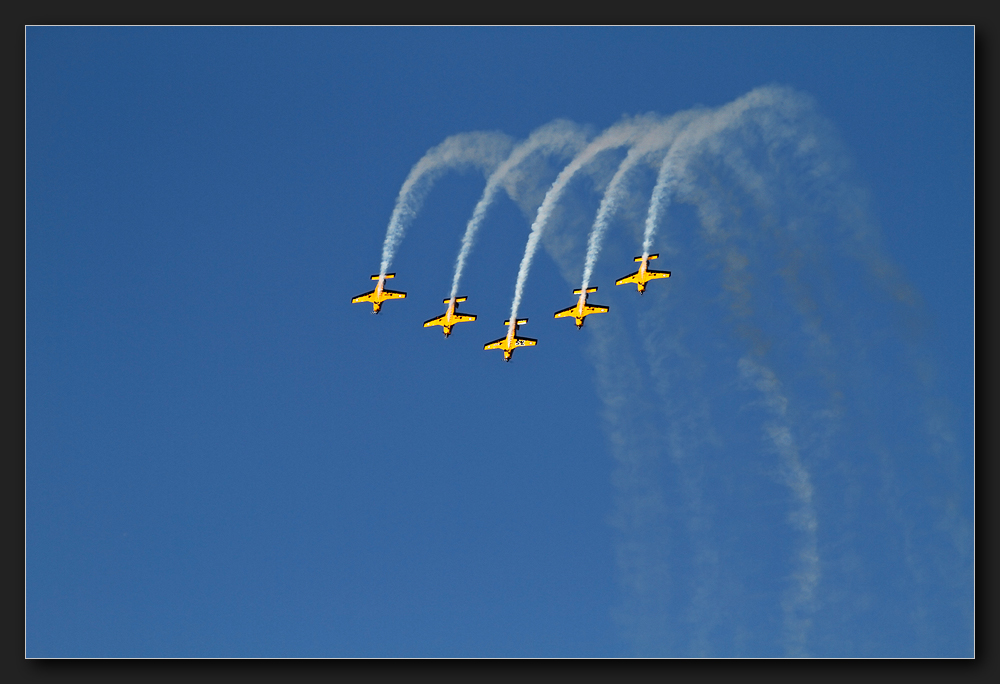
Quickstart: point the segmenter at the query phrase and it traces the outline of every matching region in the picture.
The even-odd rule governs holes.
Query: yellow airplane
[[[658,254],[651,254],[647,256],[638,256],[633,260],[637,262],[642,262],[638,271],[616,281],[615,285],[621,285],[629,283],[633,283],[637,284],[639,294],[641,295],[645,292],[646,285],[650,280],[660,278],[667,278],[671,276],[671,271],[657,271],[648,268],[648,260],[654,259],[658,258]]]
[[[390,299],[405,298],[407,293],[384,289],[384,280],[396,277],[394,273],[388,273],[381,277],[378,274],[370,276],[372,280],[378,280],[375,290],[357,296],[352,299],[352,303],[370,302],[373,306],[373,314],[378,314],[382,306],[383,302]]]
[[[591,305],[587,304],[587,298],[590,293],[597,291],[598,287],[586,288],[586,292],[580,289],[573,290],[573,294],[580,296],[577,305],[555,312],[554,318],[567,317],[574,317],[578,329],[582,328],[585,316],[597,313],[604,313],[609,311],[609,307],[597,305]]]
[[[442,302],[449,305],[445,314],[428,320],[424,322],[423,327],[430,327],[438,325],[442,326],[444,335],[446,337],[450,336],[453,325],[460,322],[468,322],[475,321],[477,316],[473,314],[458,313],[456,310],[458,304],[467,300],[467,297],[447,298]]]
[[[517,319],[513,325],[509,320],[504,322],[504,325],[508,326],[508,332],[505,337],[488,343],[484,346],[484,350],[498,349],[502,349],[504,353],[504,361],[509,362],[515,349],[522,346],[536,346],[537,340],[516,335],[519,326],[527,323],[529,319]]]

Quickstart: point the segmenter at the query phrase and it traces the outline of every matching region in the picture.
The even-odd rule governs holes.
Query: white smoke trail
[[[527,158],[534,153],[564,155],[578,153],[585,143],[586,138],[582,128],[574,123],[566,120],[556,120],[537,129],[524,141],[515,146],[512,152],[490,175],[483,193],[474,210],[462,239],[462,243],[456,262],[450,297],[454,299],[457,295],[465,264],[472,249],[479,228],[498,191],[502,187],[510,173]]]
[[[673,143],[663,160],[651,198],[645,225],[643,244],[643,257],[648,256],[657,228],[670,201],[671,195],[683,177],[688,161],[705,147],[718,154],[724,144],[724,135],[728,129],[732,129],[744,123],[747,114],[752,111],[765,113],[770,109],[790,110],[803,108],[807,103],[805,98],[785,88],[765,87],[757,89],[714,111],[704,111],[686,126]]]
[[[559,174],[548,190],[534,220],[520,265],[510,315],[510,326],[514,325],[533,257],[551,214],[566,187],[575,174],[601,152],[629,144],[639,135],[643,134],[659,121],[653,116],[640,116],[630,119],[626,119],[608,128],[582,150]]]
[[[499,132],[473,132],[450,136],[438,145],[430,149],[412,168],[400,189],[384,240],[380,270],[380,277],[385,275],[404,236],[406,229],[416,216],[435,181],[447,170],[474,167],[488,174],[510,153],[513,142],[511,137]]]
[[[630,171],[640,163],[648,161],[655,152],[662,150],[674,140],[680,130],[696,115],[692,112],[686,112],[677,115],[656,126],[637,139],[629,149],[626,157],[620,164],[606,190],[589,236],[581,287],[581,291],[587,289],[600,252],[603,237],[611,218],[621,202],[627,194],[626,180]]]
[[[820,577],[820,565],[817,541],[817,519],[813,504],[813,490],[809,474],[802,464],[798,447],[788,420],[788,399],[782,393],[781,384],[772,370],[745,356],[737,362],[742,379],[753,383],[764,396],[764,402],[775,420],[765,423],[764,431],[785,464],[785,481],[799,503],[796,508],[788,517],[793,527],[802,533],[805,539],[799,550],[796,567],[792,574],[795,584],[787,593],[782,605],[785,613],[786,647],[790,656],[806,656],[805,645],[811,623],[810,615],[815,608],[815,593]]]

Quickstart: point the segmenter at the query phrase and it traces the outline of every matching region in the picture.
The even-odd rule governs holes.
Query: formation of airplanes
[[[529,319],[506,320],[507,335],[486,344],[484,350],[502,349],[505,361],[509,363],[517,347],[536,346],[538,340],[517,335],[519,327],[527,323]],[[578,330],[583,327],[587,315],[609,312],[609,307],[589,304],[587,300],[590,294],[597,291],[597,287],[573,290],[573,295],[578,295],[578,301],[574,306],[555,312],[554,318],[572,317]],[[443,299],[443,303],[448,305],[444,314],[425,321],[423,327],[441,326],[445,337],[450,336],[453,326],[458,323],[476,321],[477,315],[457,312],[458,303],[467,301],[466,296]],[[636,256],[634,261],[640,262],[639,270],[616,281],[615,285],[636,284],[640,296],[644,293],[648,282],[654,279],[670,277],[671,272],[648,269],[648,261],[658,258],[658,254]],[[374,314],[378,314],[383,303],[388,300],[405,298],[407,293],[384,289],[384,280],[395,277],[394,273],[382,275],[372,275],[370,279],[378,281],[376,288],[353,298],[352,303],[371,302]]]

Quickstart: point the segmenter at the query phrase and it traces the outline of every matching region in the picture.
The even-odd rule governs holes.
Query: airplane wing
[[[504,337],[488,343],[484,346],[484,350],[488,350],[497,349],[503,348],[507,338]]]
[[[467,322],[476,320],[477,316],[473,314],[463,314],[456,312],[453,315],[453,322]]]
[[[615,285],[620,285],[630,283],[638,283],[639,281],[638,276],[640,272],[637,271],[622,278],[616,281]]]
[[[658,278],[666,278],[670,277],[671,273],[670,271],[663,271],[647,270],[647,280]]]
[[[565,309],[555,312],[554,318],[567,317],[574,316],[575,314],[576,306],[572,306]]]
[[[514,336],[514,346],[534,346],[538,344],[536,339]]]
[[[393,290],[383,289],[383,299],[406,298],[406,292],[391,291]]]
[[[440,315],[440,316],[430,319],[423,323],[423,327],[430,327],[436,325],[444,325],[446,315]]]
[[[598,313],[604,313],[609,311],[609,307],[605,306],[595,305],[584,305],[583,313],[586,317],[586,315]]]
[[[374,301],[374,297],[375,291],[373,290],[355,297],[352,299],[352,303],[366,302],[370,302]]]

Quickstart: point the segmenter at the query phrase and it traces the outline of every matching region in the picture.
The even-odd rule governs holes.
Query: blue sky
[[[27,656],[972,656],[974,405],[973,28],[29,28],[26,33],[26,646]],[[723,107],[772,84],[812,99],[793,140],[819,135],[818,160],[833,170],[819,189],[781,148],[769,155],[751,134],[725,141],[762,169],[772,203],[766,206],[714,155],[699,156],[690,188],[670,205],[654,246],[672,279],[653,283],[643,299],[612,281],[631,271],[656,171],[638,174],[595,269],[593,301],[613,309],[578,331],[551,313],[570,305],[586,236],[618,157],[613,149],[569,187],[528,278],[519,314],[539,344],[506,363],[481,345],[502,335],[531,221],[531,201],[499,197],[484,222],[459,292],[478,321],[457,326],[450,339],[419,324],[443,311],[462,232],[484,187],[482,172],[444,174],[434,185],[394,258],[392,287],[410,293],[375,316],[349,299],[369,288],[400,186],[426,151],[459,132],[499,131],[517,141],[557,118],[569,119],[592,137],[628,116]],[[548,159],[527,193],[543,194],[566,160]],[[712,206],[727,238],[713,242],[705,217]]]

